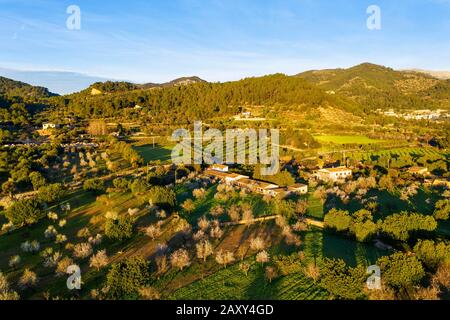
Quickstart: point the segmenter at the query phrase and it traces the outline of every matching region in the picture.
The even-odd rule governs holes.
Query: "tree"
[[[319,280],[320,276],[320,270],[318,266],[317,266],[313,263],[309,263],[304,269],[303,271],[305,275],[309,278],[311,278],[314,282],[315,283]]]
[[[53,203],[61,199],[66,193],[66,192],[62,184],[58,183],[54,184],[52,184],[45,186],[40,187],[39,190],[38,197],[40,201],[48,203]]]
[[[260,237],[255,237],[257,238],[252,238],[250,241],[250,247],[252,250],[259,251],[264,249],[265,248],[265,244],[264,240]]]
[[[46,184],[46,181],[44,177],[40,172],[34,171],[30,173],[29,177],[35,191],[37,190]]]
[[[83,184],[83,189],[86,191],[88,191],[99,194],[104,192],[106,189],[104,180],[97,178],[93,178],[95,179],[91,179],[85,180],[85,182]]]
[[[416,256],[409,255],[399,252],[388,256],[380,258],[377,262],[382,271],[384,281],[389,285],[397,289],[404,288],[417,284],[422,280],[425,275],[425,273],[422,265]]]
[[[248,276],[248,272],[249,272],[251,266],[250,265],[250,264],[244,262],[239,265],[239,269],[244,273],[246,277]]]
[[[273,267],[271,266],[269,266],[265,268],[265,277],[269,282],[270,284],[278,275],[277,270]]]
[[[20,298],[18,294],[10,288],[10,286],[5,276],[0,271],[0,301],[2,301],[19,300]]]
[[[209,256],[213,254],[213,248],[210,242],[206,240],[204,240],[196,244],[197,257],[205,262]]]
[[[100,250],[102,251],[99,251],[94,255],[90,258],[89,266],[94,268],[98,271],[107,265],[109,260],[105,250]]]
[[[105,235],[109,237],[110,239],[122,241],[131,238],[133,234],[134,224],[135,220],[133,216],[128,215],[122,215],[114,219],[111,218],[106,220],[105,227]]]
[[[179,269],[181,271],[186,267],[190,265],[190,259],[187,250],[183,249],[179,249],[173,253],[170,257],[170,261],[172,266]]]
[[[270,255],[266,252],[268,251],[260,251],[256,256],[256,262],[263,264],[268,263],[270,259]]]
[[[319,285],[338,298],[349,300],[354,300],[363,299],[365,296],[363,292],[363,287],[367,277],[365,268],[362,266],[358,266],[354,268],[348,267],[343,260],[330,259],[325,258],[321,267],[321,275]]]
[[[79,243],[81,244],[76,244],[73,248],[73,254],[74,258],[84,259],[88,257],[92,254],[92,246],[88,243]]]
[[[435,269],[442,263],[447,260],[450,261],[450,245],[443,242],[436,243],[431,240],[419,240],[417,244],[415,245],[414,250],[416,254],[418,259],[424,263],[428,268]]]
[[[88,125],[87,132],[91,135],[96,136],[100,136],[105,135],[108,133],[107,130],[107,125],[105,121],[103,120],[93,120],[89,122],[89,127]]]
[[[45,217],[45,214],[41,207],[40,203],[34,199],[24,199],[16,202],[10,207],[6,210],[5,215],[8,219],[14,226],[18,227],[29,226],[36,223],[41,219]]]
[[[182,205],[182,207],[186,212],[191,213],[195,210],[196,206],[193,200],[191,199],[187,199]]]
[[[235,261],[234,255],[232,252],[228,251],[224,251],[221,249],[216,255],[216,262],[221,265],[222,265],[226,268],[228,265],[234,261]]]
[[[166,187],[156,186],[155,186],[150,189],[149,194],[149,200],[151,205],[152,205],[171,208],[175,206],[176,202],[176,194],[173,190]]]
[[[416,213],[401,212],[402,213],[389,216],[385,220],[380,223],[380,229],[386,234],[397,240],[403,241],[407,241],[409,238],[411,233],[421,231],[425,231],[429,232],[434,231],[437,227],[437,223],[434,218],[430,216],[426,216]]]
[[[377,233],[378,229],[377,224],[373,222],[373,217],[371,212],[367,210],[363,209],[353,214],[353,220],[350,229],[355,235],[357,240],[361,242],[368,241],[371,237]]]
[[[20,288],[23,290],[30,288],[35,287],[39,281],[38,277],[37,277],[36,273],[27,268],[26,268],[20,278],[18,283]]]
[[[435,206],[434,216],[436,220],[448,220],[450,215],[450,200],[446,199],[444,200],[438,201]]]
[[[151,225],[145,229],[145,232],[147,236],[148,236],[153,240],[154,240],[162,234],[161,228],[157,225]]]
[[[352,218],[347,211],[337,210],[338,209],[333,209],[328,213],[327,213],[324,219],[325,225],[328,228],[334,229],[339,232],[341,232],[349,230],[350,226],[351,226]]]
[[[140,294],[139,292],[141,288],[146,286],[150,278],[149,265],[145,259],[138,257],[132,257],[134,258],[129,258],[124,261],[113,264],[107,274],[106,286],[109,288],[108,292],[108,296],[110,299],[121,300],[134,300],[139,298]]]
[[[16,191],[16,185],[14,181],[10,180],[8,180],[2,184],[2,192],[9,195],[10,198],[13,199],[14,194]]]

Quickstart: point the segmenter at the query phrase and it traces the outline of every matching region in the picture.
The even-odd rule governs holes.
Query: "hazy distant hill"
[[[52,92],[59,94],[68,94],[81,91],[88,87],[95,82],[107,81],[112,79],[101,78],[73,72],[51,71],[26,71],[0,68],[0,76],[2,76],[31,84],[37,86],[42,86],[47,88]]]
[[[33,99],[37,99],[46,98],[56,95],[52,93],[46,88],[36,86],[32,86],[26,83],[14,80],[9,79],[4,77],[0,77],[0,94],[9,97],[13,97],[15,96],[23,98],[26,100]]]
[[[323,89],[344,95],[360,103],[366,108],[372,109],[377,108],[409,108],[416,109],[442,107],[448,104],[447,100],[442,98],[442,93],[450,90],[449,84],[430,75],[411,71],[398,71],[386,67],[368,63],[366,63],[347,69],[339,69],[319,70],[309,71],[296,75],[316,84]],[[434,87],[438,87],[439,95],[433,94],[437,92]]]
[[[428,70],[416,69],[413,69],[409,70],[405,70],[405,71],[422,73],[427,74],[441,80],[445,80],[450,79],[450,71],[436,71]]]
[[[166,83],[159,84],[157,83],[135,84],[135,83],[120,81],[115,81],[97,82],[90,86],[87,90],[94,94],[109,93],[113,93],[124,92],[143,89],[163,88],[167,88],[185,85],[189,85],[197,83],[207,83],[198,77],[182,77],[184,78],[179,78]]]

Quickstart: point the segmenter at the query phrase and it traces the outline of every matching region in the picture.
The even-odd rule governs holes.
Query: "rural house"
[[[334,181],[343,180],[347,178],[352,176],[352,170],[347,168],[348,167],[339,167],[335,168],[330,168],[322,169],[317,172],[316,176],[319,180],[326,181]]]

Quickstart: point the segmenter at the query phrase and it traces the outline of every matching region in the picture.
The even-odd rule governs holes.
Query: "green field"
[[[137,146],[133,148],[143,157],[145,162],[147,163],[157,161],[165,162],[171,159],[171,155],[172,149],[170,146],[164,146],[156,145],[154,148],[152,144],[147,144],[149,145]]]
[[[203,280],[199,280],[187,286],[180,289],[168,298],[173,299],[202,300],[232,300],[236,299],[245,300],[272,299],[281,300],[323,300],[328,298],[328,293],[313,283],[313,281],[307,278],[302,273],[293,273],[279,278],[270,283],[265,279],[263,268],[259,265],[254,264],[247,277],[239,269],[239,264],[236,264],[211,275]]]
[[[361,152],[352,154],[351,153],[351,157],[362,160],[369,160],[374,157],[391,157],[393,158],[409,156],[415,158],[419,158],[425,156],[431,159],[439,159],[443,158],[448,157],[448,153],[443,153],[438,150],[434,148],[412,147],[406,147],[404,148],[398,148],[376,151]]]
[[[374,144],[384,142],[381,140],[376,140],[369,138],[365,136],[359,136],[357,135],[353,136],[335,135],[323,135],[319,136],[314,136],[315,139],[321,143],[330,144],[339,144],[343,145],[346,144]]]

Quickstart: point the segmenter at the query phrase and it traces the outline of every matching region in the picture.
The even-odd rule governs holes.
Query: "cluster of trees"
[[[389,216],[383,220],[379,220],[378,222],[374,222],[373,217],[370,211],[363,209],[356,212],[352,215],[347,211],[333,209],[325,215],[324,220],[326,227],[341,232],[347,232],[355,236],[357,240],[363,242],[369,240],[380,231],[392,239],[400,241],[407,241],[413,233],[432,232],[437,228],[437,221],[431,216],[426,216],[416,213],[403,212]]]
[[[113,139],[110,144],[110,151],[116,153],[120,154],[123,159],[129,163],[134,167],[138,167],[144,163],[144,159],[141,157],[137,151],[133,149],[133,147],[125,142],[116,140],[117,139]]]

